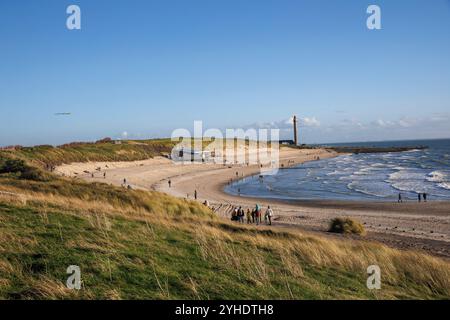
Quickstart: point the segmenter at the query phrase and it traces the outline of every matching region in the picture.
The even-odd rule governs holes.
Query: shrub
[[[95,143],[97,144],[106,143],[113,143],[113,140],[111,138],[107,137],[96,141]]]
[[[29,180],[42,181],[46,181],[49,179],[48,175],[39,169],[28,165],[23,160],[17,159],[7,159],[0,162],[0,174],[14,174],[18,175],[22,179]]]
[[[333,233],[350,234],[365,235],[366,232],[363,225],[358,221],[350,218],[336,218],[331,221],[330,226],[328,231]]]

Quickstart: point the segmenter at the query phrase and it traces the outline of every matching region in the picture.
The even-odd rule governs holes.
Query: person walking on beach
[[[169,178],[168,183],[169,188],[171,188],[171,180]]]
[[[197,191],[198,190],[195,190],[194,193],[194,199],[197,200],[197,194],[198,196]]]
[[[423,193],[423,198],[424,202],[427,202],[427,194],[425,193]]]
[[[418,201],[420,204],[421,200],[421,193],[418,193]]]
[[[106,172],[103,173],[103,178],[106,179]]]
[[[255,210],[255,216],[256,224],[259,225],[261,217],[261,209],[259,205],[257,204],[256,203]]]
[[[247,224],[251,224],[252,216],[250,209],[248,208],[246,212]]]
[[[126,185],[127,183],[127,181],[125,177],[123,180],[123,184]]]
[[[273,211],[270,207],[269,205],[267,210],[266,211],[265,216],[266,224],[268,220],[268,224],[271,225],[272,225],[272,221]]]
[[[256,210],[254,209],[253,208],[251,213],[252,219],[252,223],[255,223]]]
[[[243,208],[241,206],[239,209],[239,222],[243,224],[244,222],[245,213]]]
[[[399,193],[398,198],[398,203],[402,203],[403,202],[401,193]]]
[[[236,207],[234,207],[232,211],[232,215],[231,220],[234,221],[238,221],[238,208]]]

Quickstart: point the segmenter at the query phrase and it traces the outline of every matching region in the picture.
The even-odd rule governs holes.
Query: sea
[[[274,175],[248,177],[228,185],[225,189],[228,194],[272,199],[291,200],[316,200],[397,201],[398,195],[402,195],[403,200],[417,200],[419,193],[426,193],[429,200],[450,200],[450,139],[420,140],[377,142],[363,142],[335,144],[328,144],[328,146],[398,147],[428,146],[428,149],[402,152],[342,155],[334,158],[308,162],[294,167],[281,169]]]

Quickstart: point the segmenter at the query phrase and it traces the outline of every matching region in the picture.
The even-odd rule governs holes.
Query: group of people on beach
[[[427,202],[427,197],[428,197],[427,193],[418,193],[418,200],[419,204],[423,199],[423,202]],[[398,203],[403,203],[403,198],[401,193],[399,193],[398,198]]]
[[[240,223],[245,223],[245,219],[247,224],[255,224],[257,225],[262,224],[262,219],[263,211],[262,207],[257,204],[251,211],[248,207],[246,211],[241,207],[235,207],[232,211],[231,220],[236,221]],[[270,206],[268,206],[264,214],[264,220],[267,225],[272,225],[272,220],[274,213]]]

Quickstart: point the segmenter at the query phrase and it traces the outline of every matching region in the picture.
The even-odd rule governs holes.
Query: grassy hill
[[[168,139],[143,140],[133,141],[135,140],[120,141],[120,145],[109,139],[104,139],[93,143],[81,142],[71,143],[59,146],[44,145],[31,147],[14,146],[0,151],[0,157],[16,157],[27,161],[39,166],[51,165],[53,166],[65,163],[95,161],[129,161],[142,160],[165,154],[169,154],[176,143]]]
[[[0,160],[0,299],[237,299],[394,299],[417,298],[430,299],[450,297],[450,263],[421,253],[395,250],[378,244],[349,240],[333,240],[312,235],[251,226],[243,226],[219,219],[207,208],[196,202],[178,199],[160,193],[129,190],[104,184],[86,183],[67,178],[57,177],[34,166],[35,162],[42,161],[41,151],[9,151],[7,158],[26,158],[28,162]],[[82,289],[78,291],[66,289],[66,270],[69,265],[79,265],[82,273]],[[368,290],[366,286],[366,268],[374,264],[379,265],[382,273],[382,290]],[[112,153],[100,148],[102,156],[108,157]],[[94,147],[91,154],[100,157]],[[127,145],[118,145],[127,150]]]
[[[173,141],[169,139],[134,140],[114,141],[108,138],[94,142],[76,142],[57,146],[45,145],[29,147],[17,146],[13,146],[0,149],[0,159],[5,158],[19,158],[39,167],[54,166],[60,165],[66,163],[96,161],[133,161],[149,159],[158,156],[170,154],[172,150],[178,143],[182,142],[184,146],[194,148],[195,139],[183,139],[183,141]],[[200,142],[205,147],[217,140],[217,146],[224,148],[226,144],[234,144],[235,148],[239,144],[248,144],[248,141],[236,139],[219,139],[211,141],[205,139]],[[270,142],[264,145],[271,146]]]

